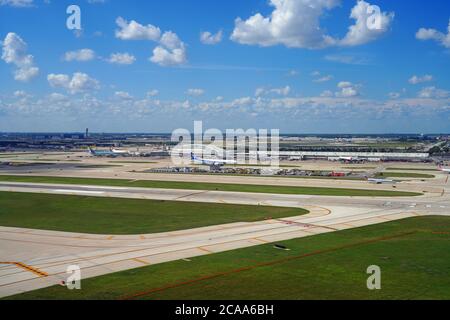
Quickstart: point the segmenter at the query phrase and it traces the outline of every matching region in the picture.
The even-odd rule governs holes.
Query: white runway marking
[[[103,194],[106,192],[96,191],[88,191],[76,190],[72,190],[56,189],[58,190],[53,190],[54,192],[63,193],[71,193],[88,194]]]

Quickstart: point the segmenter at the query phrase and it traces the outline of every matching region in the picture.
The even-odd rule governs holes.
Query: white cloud
[[[360,95],[359,90],[359,86],[347,81],[342,81],[338,83],[338,87],[340,91],[335,93],[336,97],[345,98],[349,98],[356,97]]]
[[[116,37],[122,40],[148,40],[158,42],[159,44],[153,51],[153,55],[148,59],[152,62],[161,66],[173,66],[183,64],[187,62],[186,46],[185,45],[174,32],[170,31],[164,32],[161,37],[161,31],[158,27],[151,25],[144,26],[133,20],[129,23],[121,17],[120,17],[115,21],[120,28],[120,30],[116,30]]]
[[[192,88],[194,89],[188,89],[186,93],[187,94],[190,96],[198,97],[204,95],[205,91],[204,89]]]
[[[429,82],[433,81],[433,76],[431,75],[425,75],[421,77],[416,75],[413,75],[408,81],[409,83],[414,85],[422,83]]]
[[[160,40],[160,45],[156,47],[153,51],[153,55],[150,59],[150,61],[157,64],[161,66],[171,66],[183,64],[187,62],[186,48],[184,43],[180,40],[176,34],[170,31],[166,31],[163,35]]]
[[[325,75],[327,76],[320,77],[316,79],[313,80],[313,81],[318,83],[327,82],[333,79],[333,76],[331,75]]]
[[[155,96],[159,95],[159,91],[155,89],[153,89],[147,92],[147,96],[151,97],[155,97]]]
[[[320,96],[321,97],[333,97],[334,95],[332,91],[328,90],[324,91],[323,91]]]
[[[27,45],[20,36],[15,33],[8,33],[6,37],[3,42],[3,49],[2,58],[6,63],[15,65],[17,69],[15,70],[14,75],[15,80],[25,82],[27,82],[36,77],[39,73],[39,68],[34,66],[34,57],[27,53]]]
[[[350,17],[355,20],[355,24],[349,27],[348,33],[346,35],[339,43],[344,46],[355,46],[365,44],[375,40],[388,31],[394,18],[394,13],[380,12],[377,22],[376,20],[371,21],[371,17],[374,13],[371,9],[373,5],[363,0],[359,0],[353,9],[352,9]]]
[[[114,53],[110,55],[110,56],[107,60],[109,63],[125,65],[129,65],[133,64],[136,60],[136,58],[128,53]]]
[[[0,6],[4,6],[19,7],[29,7],[33,6],[33,0],[0,0]]]
[[[58,88],[62,88],[66,89],[69,93],[73,94],[82,93],[90,91],[99,89],[100,86],[99,81],[90,77],[84,73],[77,72],[73,74],[72,79],[69,75],[63,74],[50,74],[46,77],[49,83],[52,87]]]
[[[59,93],[51,93],[48,97],[50,101],[58,102],[62,101],[67,100],[67,96],[64,95]]]
[[[222,41],[223,33],[222,29],[215,34],[210,33],[212,32],[207,31],[200,34],[200,40],[203,44],[212,45],[219,43]]]
[[[447,98],[450,96],[450,92],[446,90],[435,88],[437,87],[431,86],[429,87],[424,88],[419,92],[418,96],[419,98],[423,98],[440,99]]]
[[[82,49],[80,50],[74,51],[70,51],[65,53],[64,60],[69,62],[71,61],[75,61],[84,62],[94,60],[96,55],[94,51],[90,49]]]
[[[368,57],[359,57],[354,55],[346,54],[330,54],[332,55],[327,55],[325,56],[325,60],[344,64],[357,65],[366,65],[369,63],[369,59],[366,58]]]
[[[119,98],[120,99],[127,100],[131,100],[134,98],[127,92],[122,91],[119,91],[115,92],[115,97]]]
[[[449,22],[447,30],[447,34],[446,34],[435,29],[429,29],[423,28],[419,29],[417,33],[416,34],[416,39],[424,41],[429,40],[433,40],[437,42],[441,45],[447,48],[450,48],[450,19]]]
[[[376,39],[388,30],[394,17],[393,13],[381,12],[379,29],[369,29],[367,22],[368,17],[367,8],[372,5],[362,0],[358,1],[351,13],[350,17],[356,21],[354,25],[350,26],[348,32],[342,40],[334,38],[324,32],[320,25],[320,21],[325,12],[335,8],[340,4],[340,0],[270,0],[270,5],[275,8],[270,15],[266,17],[258,13],[245,20],[238,17],[235,21],[235,28],[232,34],[231,39],[242,44],[266,46],[283,45],[287,47],[317,49],[332,46],[353,46],[367,43]]]
[[[161,30],[157,27],[150,24],[146,26],[142,25],[137,22],[133,20],[129,22],[121,17],[116,18],[116,24],[121,28],[118,30],[116,30],[115,36],[122,40],[145,40],[158,41],[161,34]]]
[[[275,95],[286,96],[291,92],[291,90],[290,86],[285,86],[287,87],[275,88],[268,89],[264,88],[257,88],[255,92],[255,96],[258,97],[260,97],[264,95],[275,94]]]

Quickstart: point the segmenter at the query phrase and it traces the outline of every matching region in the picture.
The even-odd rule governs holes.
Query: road
[[[85,195],[99,197],[111,197],[220,203],[298,207],[309,209],[311,214],[285,219],[269,220],[251,223],[238,223],[157,234],[119,236],[109,235],[94,235],[0,227],[0,298],[57,284],[67,278],[66,270],[69,265],[77,265],[81,268],[83,279],[144,266],[182,259],[285,240],[310,236],[422,215],[450,215],[450,204],[449,187],[445,179],[435,191],[419,197],[398,198],[340,197],[223,192],[113,187],[84,186],[52,184],[0,183],[0,191]],[[411,189],[418,189],[411,182]],[[429,183],[436,187],[436,181]]]

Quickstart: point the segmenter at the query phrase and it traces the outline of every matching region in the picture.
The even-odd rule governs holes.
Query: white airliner
[[[354,157],[348,156],[350,157],[341,156],[340,158],[339,156],[339,161],[350,162],[358,162],[360,159],[358,157]]]
[[[112,157],[125,156],[130,155],[129,151],[120,150],[116,149],[104,150],[94,150],[90,148],[88,148],[89,154],[95,157]]]
[[[110,150],[115,154],[122,155],[130,155],[130,152],[127,150],[115,149]]]
[[[237,162],[233,160],[229,160],[211,159],[206,159],[197,157],[194,153],[191,153],[191,159],[194,164],[206,165],[211,166],[223,166],[229,164],[237,164]]]
[[[368,178],[368,182],[371,183],[379,184],[392,183],[396,183],[396,181],[392,180],[384,179],[372,178]]]
[[[450,173],[450,168],[444,168],[441,166],[440,165],[439,170],[443,172]]]

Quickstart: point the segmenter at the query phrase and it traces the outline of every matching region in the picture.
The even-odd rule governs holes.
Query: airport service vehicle
[[[197,157],[194,153],[191,153],[191,159],[194,164],[206,165],[209,166],[214,166],[218,167],[219,166],[223,166],[229,164],[237,164],[237,162],[233,160],[229,160],[211,159],[206,159]]]
[[[370,183],[381,184],[386,184],[384,183],[389,184],[387,183],[395,184],[396,182],[397,181],[386,179],[370,178],[368,178],[368,182]]]
[[[342,172],[332,172],[330,175],[330,177],[345,177],[346,175],[346,173]]]

